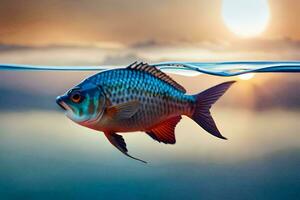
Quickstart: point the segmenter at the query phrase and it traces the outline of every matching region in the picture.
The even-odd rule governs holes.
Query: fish
[[[146,163],[144,160],[134,157],[129,154],[125,140],[119,133],[134,132],[144,132],[154,140],[166,144],[176,144],[175,132],[175,128],[184,114],[193,120],[206,131],[214,136],[222,139],[226,139],[219,131],[211,115],[210,110],[212,106],[230,87],[236,81],[230,81],[222,83],[197,94],[192,95],[186,94],[186,89],[165,73],[158,69],[155,65],[151,65],[141,62],[135,62],[124,68],[120,68],[112,69],[100,72],[87,78],[74,87],[69,90],[64,94],[56,98],[57,104],[64,110],[67,117],[79,125],[95,130],[103,132],[110,143],[125,155],[133,159]]]

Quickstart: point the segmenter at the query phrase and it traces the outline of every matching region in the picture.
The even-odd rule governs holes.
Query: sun
[[[258,35],[264,31],[268,24],[270,16],[269,6],[267,0],[222,0],[222,17],[225,24],[230,31],[241,37],[253,37]]]

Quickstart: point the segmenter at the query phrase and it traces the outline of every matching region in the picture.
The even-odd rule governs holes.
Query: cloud
[[[169,61],[198,61],[251,60],[300,60],[300,41],[287,38],[279,39],[255,39],[233,40],[227,41],[207,40],[201,41],[196,43],[186,39],[165,41],[152,39],[133,43],[129,45],[116,43],[100,43],[95,44],[83,43],[78,43],[63,45],[56,44],[43,46],[18,45],[0,44],[0,59],[2,63],[38,64],[49,65],[97,65],[101,64],[110,65],[120,65],[137,60],[142,60],[150,62]]]
[[[144,59],[133,53],[128,53],[130,54],[123,54],[109,55],[103,59],[100,65],[116,65],[121,66],[132,63],[136,61],[140,61],[147,62],[147,59]]]
[[[216,40],[206,40],[195,42],[185,39],[174,41],[170,41],[148,40],[135,43],[130,46],[133,51],[137,52],[144,57],[156,60],[167,60],[202,61],[243,60],[296,60],[300,59],[300,41],[288,38],[268,39],[257,38],[255,39],[231,40],[224,41]]]
[[[5,52],[15,51],[19,51],[24,50],[24,51],[36,48],[32,46],[22,45],[6,44],[0,44],[0,53]]]
[[[22,45],[18,45],[0,44],[0,63],[12,63],[23,64],[46,65],[98,65],[107,57],[122,53],[123,46],[113,43],[98,43],[93,45],[89,44],[77,44],[61,45],[57,44],[41,46]]]

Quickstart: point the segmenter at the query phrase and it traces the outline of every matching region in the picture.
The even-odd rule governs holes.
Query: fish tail
[[[223,139],[227,139],[223,136],[222,136],[217,127],[211,115],[210,110],[211,106],[224,94],[235,81],[228,81],[230,82],[225,82],[210,88],[198,94],[194,95],[196,99],[195,106],[193,113],[191,117],[193,120],[205,130],[211,134],[217,137]]]

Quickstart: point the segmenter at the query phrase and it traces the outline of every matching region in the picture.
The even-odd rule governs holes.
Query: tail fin
[[[222,136],[217,127],[210,113],[210,109],[213,104],[224,94],[235,81],[228,81],[230,82],[225,82],[223,83],[210,88],[196,95],[195,94],[196,100],[196,106],[194,112],[191,117],[193,120],[205,130],[211,134],[217,137],[223,139],[227,139],[223,136]]]

